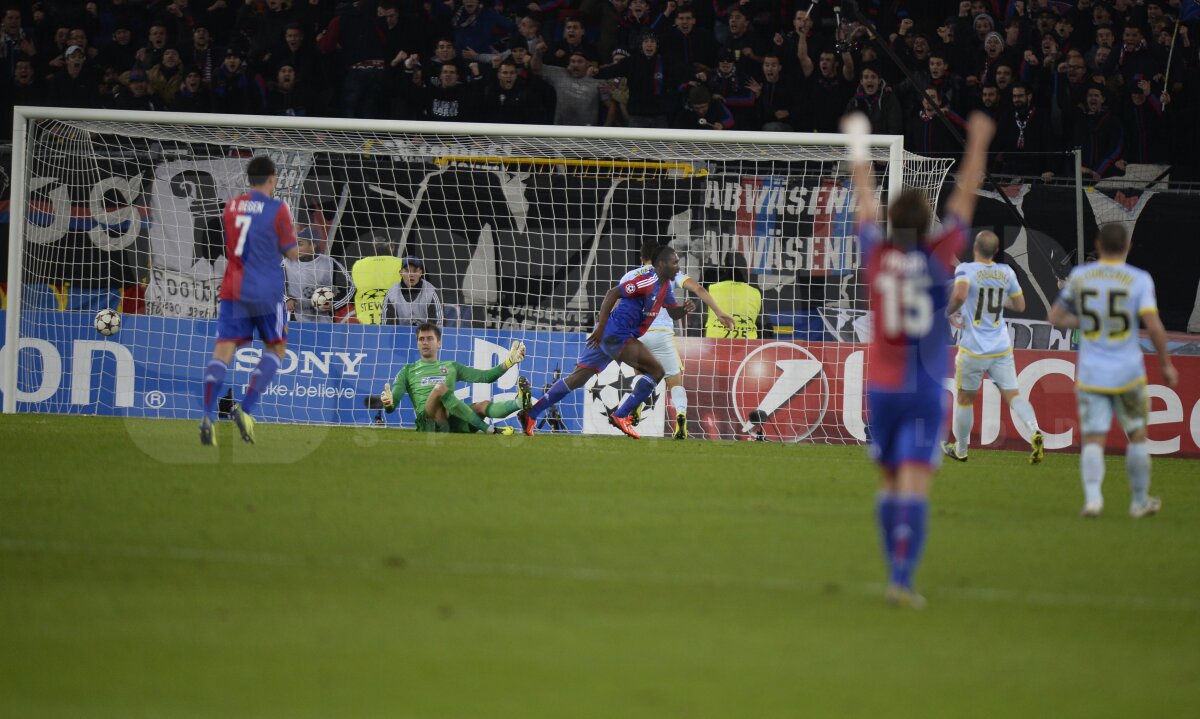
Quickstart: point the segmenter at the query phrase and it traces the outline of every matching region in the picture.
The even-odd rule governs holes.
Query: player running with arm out
[[[280,256],[294,262],[298,257],[297,240],[289,208],[285,202],[273,198],[277,180],[275,163],[268,157],[259,155],[248,162],[246,172],[249,191],[230,200],[225,207],[223,222],[227,263],[221,287],[215,348],[203,376],[203,417],[200,427],[200,440],[203,445],[216,447],[217,441],[213,427],[228,365],[237,347],[251,342],[256,332],[266,348],[252,373],[244,398],[233,406],[231,415],[244,442],[254,443],[254,421],[251,412],[281,366],[286,350],[286,313],[284,301],[284,273]]]
[[[1004,314],[1005,307],[1021,313],[1025,307],[1025,299],[1015,272],[1010,266],[993,261],[999,249],[999,237],[991,231],[982,231],[974,239],[974,261],[959,264],[955,270],[954,287],[946,313],[953,319],[962,310],[962,330],[955,362],[956,405],[953,411],[952,427],[956,442],[944,442],[943,451],[946,456],[959,461],[967,461],[968,445],[974,417],[973,406],[985,372],[998,387],[1002,397],[1010,407],[1014,419],[1024,426],[1030,436],[1032,450],[1028,461],[1035,464],[1043,459],[1043,440],[1032,405],[1018,391],[1012,344]]]
[[[441,361],[439,357],[442,333],[438,325],[426,322],[417,327],[416,339],[420,359],[403,367],[396,376],[394,384],[385,385],[380,398],[387,413],[394,412],[405,394],[409,395],[416,413],[415,428],[417,432],[433,432],[468,433],[479,432],[509,435],[516,433],[512,427],[489,427],[484,418],[502,419],[531,405],[529,382],[523,377],[518,378],[518,400],[480,401],[468,406],[453,393],[456,382],[493,383],[525,358],[525,346],[519,342],[514,342],[507,359],[501,364],[486,370],[471,368],[454,361]]]
[[[1114,414],[1127,437],[1126,464],[1131,492],[1130,516],[1139,518],[1155,514],[1161,507],[1160,499],[1148,495],[1151,477],[1151,460],[1147,440],[1148,397],[1146,391],[1145,359],[1138,340],[1140,326],[1144,325],[1156,349],[1164,382],[1171,387],[1177,386],[1178,374],[1168,354],[1166,332],[1158,314],[1154,283],[1149,273],[1125,263],[1131,245],[1125,229],[1117,222],[1101,227],[1096,243],[1099,260],[1074,268],[1049,314],[1049,321],[1060,328],[1078,328],[1080,332],[1076,379],[1077,405],[1082,436],[1081,473],[1085,502],[1080,516],[1097,518],[1103,509],[1104,445]]]
[[[679,272],[678,255],[669,245],[661,245],[653,253],[651,265],[640,269],[632,279],[622,282],[608,291],[601,306],[596,326],[587,339],[587,349],[577,361],[576,369],[566,377],[558,380],[530,410],[520,415],[525,434],[533,436],[538,416],[584,384],[612,361],[624,362],[639,372],[632,391],[610,417],[610,421],[625,434],[636,439],[641,438],[632,426],[630,414],[649,397],[664,375],[664,370],[649,348],[639,340],[648,330],[659,313],[665,309],[673,319],[680,319],[695,308],[691,301],[678,306],[672,290],[672,281]]]
[[[944,315],[953,263],[965,245],[964,229],[972,218],[994,123],[982,113],[973,113],[968,123],[968,137],[957,185],[947,203],[943,230],[935,237],[926,237],[931,217],[926,198],[917,190],[906,190],[889,201],[889,237],[885,238],[876,222],[878,207],[866,142],[870,123],[858,112],[842,120],[851,152],[860,244],[867,269],[871,326],[866,380],[871,454],[880,468],[882,484],[875,509],[890,577],[886,597],[893,605],[920,608],[925,600],[913,590],[913,579],[925,544],[930,486],[941,457],[946,418],[944,379],[948,372],[946,347],[950,344],[950,327]]]
[[[660,312],[640,340],[645,346],[649,348],[664,370],[666,385],[676,412],[674,439],[682,440],[687,438],[687,395],[683,383],[680,358],[675,343],[674,321],[668,313]],[[691,277],[680,271],[672,281],[672,290],[684,289],[695,294],[703,303],[712,309],[715,316],[726,329],[734,330],[735,319],[723,310],[711,295]],[[636,278],[652,265],[651,258],[660,245],[654,240],[648,240],[641,246],[640,257],[643,264],[622,277],[620,283]],[[635,408],[633,423],[638,424],[642,406]]]

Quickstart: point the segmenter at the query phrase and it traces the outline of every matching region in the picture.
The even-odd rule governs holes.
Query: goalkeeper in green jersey
[[[525,359],[524,343],[514,342],[507,360],[492,369],[482,370],[465,366],[457,362],[438,360],[441,344],[441,329],[431,322],[417,326],[416,340],[420,359],[401,368],[392,385],[385,385],[380,398],[387,413],[394,412],[406,392],[412,401],[416,414],[415,429],[419,432],[445,432],[456,433],[489,432],[508,435],[514,434],[514,427],[489,427],[484,418],[503,419],[522,409],[527,410],[532,404],[529,381],[524,377],[518,379],[518,400],[482,401],[468,406],[453,393],[457,381],[488,383],[496,382],[509,368]]]

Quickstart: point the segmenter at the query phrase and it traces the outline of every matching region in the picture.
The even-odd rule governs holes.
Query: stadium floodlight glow
[[[478,367],[494,361],[513,339],[525,340],[531,355],[519,368],[538,389],[572,367],[604,293],[637,262],[638,248],[648,238],[677,248],[684,271],[701,283],[718,279],[725,261],[740,256],[776,328],[747,343],[703,339],[703,317],[678,329],[686,386],[694,389],[695,436],[728,437],[741,433],[751,410],[770,405],[775,438],[854,441],[855,432],[804,425],[832,399],[817,392],[836,385],[847,349],[863,340],[865,299],[850,211],[845,139],[842,135],[358,120],[18,107],[14,111],[9,273],[2,373],[3,411],[198,418],[199,375],[211,348],[217,293],[224,264],[220,214],[225,199],[243,190],[245,160],[255,153],[270,153],[279,169],[278,195],[289,201],[297,226],[351,269],[356,259],[382,252],[422,258],[424,277],[437,289],[446,332],[442,357]],[[410,327],[357,324],[340,317],[331,322],[293,322],[279,385],[259,408],[266,421],[367,424],[376,417],[367,400],[413,356]],[[881,204],[905,188],[921,189],[933,208],[950,163],[906,154],[899,136],[871,136],[867,143],[879,177]],[[614,367],[562,408],[566,428],[606,432],[602,409],[628,388],[626,373]],[[824,375],[787,398],[770,393],[771,373],[800,361],[778,347],[746,357],[763,340],[800,346],[824,364]],[[516,370],[493,386],[465,390],[472,402],[515,391]],[[238,351],[229,385],[244,385],[258,345]],[[101,336],[93,322],[102,309],[118,310],[120,331]],[[291,291],[306,302],[328,282]],[[359,300],[383,302],[387,287],[368,298],[361,286]],[[651,422],[662,420],[665,399],[659,399]]]

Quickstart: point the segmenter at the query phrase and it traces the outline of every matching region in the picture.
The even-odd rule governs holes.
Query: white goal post
[[[704,306],[674,330],[695,437],[720,438],[764,436],[775,440],[862,441],[861,390],[866,296],[852,223],[846,149],[842,135],[408,122],[16,107],[14,113],[7,305],[0,379],[4,410],[199,419],[200,376],[215,335],[216,296],[224,263],[219,215],[225,199],[244,189],[244,164],[253,154],[270,154],[280,171],[278,190],[319,260],[289,269],[289,353],[274,391],[263,399],[258,416],[268,421],[361,425],[381,421],[371,397],[402,365],[416,359],[412,324],[427,315],[445,328],[442,357],[480,368],[495,365],[511,340],[526,341],[530,358],[492,385],[460,388],[459,396],[472,401],[513,397],[518,372],[529,377],[537,394],[558,375],[570,373],[605,291],[638,262],[638,247],[650,240],[676,248],[685,272],[702,285],[747,278],[761,300],[748,337],[706,336]],[[933,209],[951,163],[906,154],[900,136],[871,136],[881,204],[908,187],[923,190]],[[543,428],[607,434],[604,414],[629,388],[632,370],[612,365],[562,405],[561,422]],[[376,255],[419,258],[432,293],[364,286],[355,262]],[[662,435],[675,415],[666,392],[660,391],[650,403],[642,434]],[[237,397],[258,352],[257,343],[239,351],[226,383]],[[315,281],[335,288],[332,317],[310,303]],[[102,335],[93,320],[102,309],[121,312],[119,330]],[[382,421],[411,427],[411,407]]]

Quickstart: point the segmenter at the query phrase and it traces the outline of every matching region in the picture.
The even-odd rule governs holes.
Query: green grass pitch
[[[881,716],[1143,717],[1195,715],[1200,701],[1200,462],[1155,459],[1153,492],[1164,499],[1163,514],[1136,522],[1127,516],[1128,490],[1122,458],[1109,458],[1104,517],[1081,521],[1077,455],[1055,454],[1033,468],[1020,453],[975,452],[969,463],[944,466],[935,484],[930,543],[917,583],[931,603],[923,613],[890,609],[882,603],[883,571],[872,515],[875,475],[861,448],[564,437],[428,436],[405,431],[259,424],[259,445],[245,447],[222,422],[218,451],[200,448],[191,422],[28,416],[0,416],[0,715],[7,717],[714,717]]]

